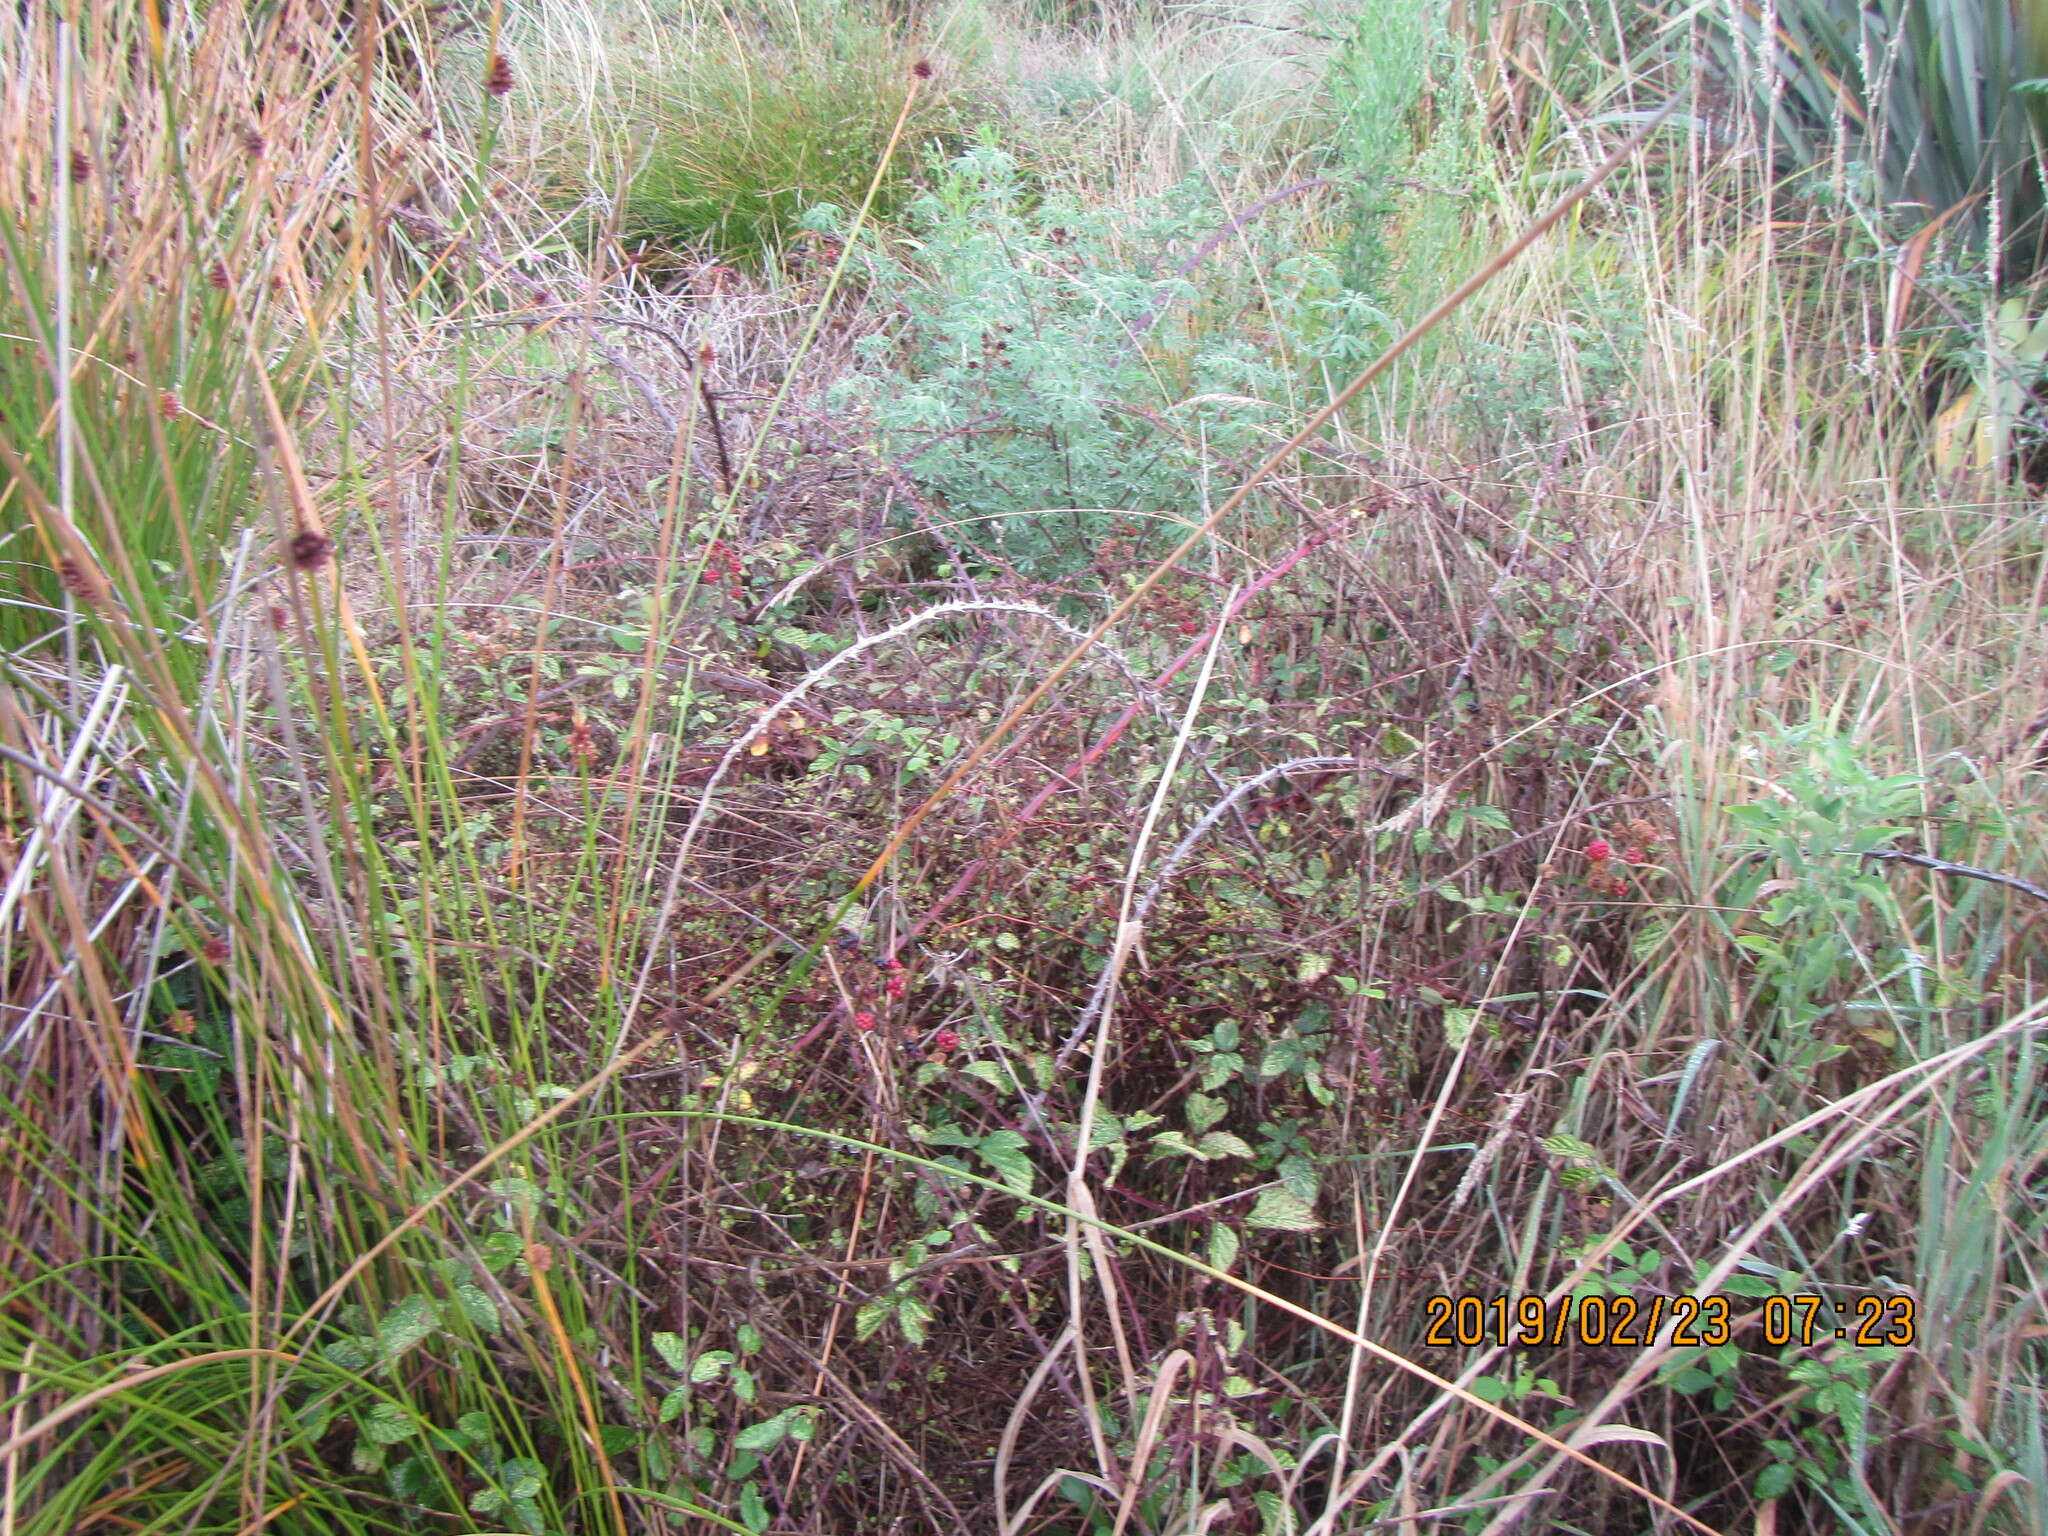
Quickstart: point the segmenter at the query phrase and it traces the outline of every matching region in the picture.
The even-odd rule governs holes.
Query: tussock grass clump
[[[565,118],[559,96],[526,104],[520,126],[535,163],[564,187],[587,187],[608,209],[597,222],[658,277],[692,260],[713,260],[761,274],[806,242],[806,212],[823,204],[850,215],[866,198],[879,166],[884,167],[871,212],[886,223],[912,194],[926,150],[957,142],[975,117],[975,37],[965,26],[928,30],[847,8],[787,0],[740,15],[689,5],[658,15],[615,6],[576,14],[574,32],[588,39],[596,56],[583,62],[540,59],[563,88],[597,94],[606,110]],[[530,25],[517,32],[533,53],[545,55],[551,28]],[[901,152],[884,163],[883,151],[908,104]]]

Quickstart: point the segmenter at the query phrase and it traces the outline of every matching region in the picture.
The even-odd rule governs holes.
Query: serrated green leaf
[[[1211,1158],[1234,1157],[1251,1158],[1254,1154],[1253,1149],[1241,1138],[1233,1133],[1221,1131],[1212,1131],[1200,1137],[1197,1144],[1204,1155]]]
[[[1790,1490],[1795,1481],[1795,1475],[1791,1467],[1782,1463],[1775,1463],[1764,1468],[1755,1479],[1754,1496],[1759,1502],[1767,1502],[1781,1497]]]
[[[1165,1130],[1155,1134],[1150,1144],[1150,1150],[1153,1156],[1171,1155],[1176,1156],[1189,1156],[1201,1161],[1206,1161],[1208,1156],[1177,1130]]]
[[[1227,1271],[1232,1267],[1240,1253],[1240,1238],[1233,1227],[1220,1223],[1210,1230],[1207,1261],[1216,1269]]]
[[[339,1369],[354,1373],[366,1371],[375,1357],[371,1340],[351,1335],[345,1335],[323,1344],[320,1349],[321,1356]]]
[[[735,1395],[744,1403],[750,1405],[754,1403],[758,1393],[757,1383],[751,1371],[742,1366],[735,1365],[731,1370],[730,1382]]]
[[[1186,1118],[1190,1130],[1195,1133],[1207,1131],[1223,1118],[1228,1112],[1228,1105],[1225,1099],[1198,1092],[1190,1095],[1186,1103]]]
[[[934,1316],[933,1309],[921,1298],[906,1295],[898,1298],[896,1305],[897,1322],[906,1339],[913,1345],[921,1346],[926,1342],[928,1325]]]
[[[453,1295],[462,1312],[472,1325],[485,1332],[494,1333],[500,1331],[502,1324],[498,1309],[493,1299],[483,1290],[474,1284],[464,1283],[453,1286]]]
[[[400,1300],[378,1321],[376,1335],[379,1366],[387,1368],[440,1327],[440,1319],[434,1303],[425,1296],[413,1295]]]
[[[740,1521],[751,1531],[758,1533],[765,1532],[771,1522],[771,1515],[756,1484],[749,1482],[742,1489],[739,1505]]]
[[[856,1342],[867,1342],[894,1313],[893,1301],[885,1298],[862,1305],[856,1315]]]
[[[737,1358],[732,1351],[712,1350],[699,1355],[689,1366],[689,1380],[694,1385],[701,1385],[716,1381],[726,1368],[733,1365]]]
[[[321,1398],[304,1404],[294,1411],[293,1417],[303,1435],[310,1441],[317,1440],[324,1436],[335,1412],[335,1404],[331,1398]]]
[[[413,1417],[397,1403],[377,1402],[357,1418],[358,1429],[363,1437],[381,1446],[388,1446],[400,1443],[410,1438],[417,1432],[418,1426]]]
[[[759,1352],[763,1345],[763,1338],[758,1328],[749,1323],[741,1323],[734,1332],[739,1351],[743,1355],[749,1355]]]
[[[1298,960],[1296,970],[1296,982],[1301,985],[1310,985],[1322,979],[1332,968],[1334,962],[1331,956],[1310,953],[1301,955]]]
[[[1478,1010],[1455,1006],[1448,1006],[1443,1009],[1442,1024],[1446,1044],[1453,1050],[1462,1047],[1471,1035],[1480,1015]]]
[[[666,1424],[678,1417],[687,1403],[690,1394],[688,1388],[679,1386],[670,1391],[662,1400],[658,1413],[659,1422]]]
[[[1260,1077],[1269,1079],[1280,1076],[1291,1070],[1298,1070],[1303,1064],[1303,1053],[1300,1044],[1295,1040],[1283,1038],[1269,1042],[1262,1054],[1258,1070]]]
[[[994,1169],[1001,1181],[1020,1194],[1031,1194],[1034,1183],[1035,1170],[1025,1150],[1028,1144],[1020,1133],[1006,1128],[1000,1128],[982,1137],[975,1147],[977,1155]]]
[[[650,1342],[664,1363],[672,1370],[681,1373],[691,1368],[685,1342],[676,1332],[658,1331],[651,1335]]]
[[[779,1445],[788,1431],[788,1414],[787,1411],[743,1429],[734,1437],[733,1446],[738,1450],[759,1453],[768,1451]]]
[[[1282,1187],[1263,1191],[1246,1221],[1248,1226],[1268,1229],[1301,1232],[1316,1230],[1320,1225],[1310,1204],[1289,1188]]]

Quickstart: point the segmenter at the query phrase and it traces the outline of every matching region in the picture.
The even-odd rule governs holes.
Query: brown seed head
[[[231,287],[231,276],[224,261],[216,260],[208,271],[207,278],[208,283],[217,290],[225,292]]]
[[[266,149],[266,142],[262,134],[253,128],[246,128],[242,134],[242,143],[246,153],[253,159],[262,159]]]
[[[920,59],[913,64],[912,73],[919,80],[929,80],[934,74],[933,66],[928,60]]]
[[[69,169],[71,180],[75,183],[82,183],[90,179],[93,172],[93,163],[88,153],[82,149],[73,149],[69,156]]]
[[[158,405],[160,417],[167,422],[174,422],[181,418],[184,412],[176,392],[164,389],[160,394]]]
[[[715,351],[709,341],[701,342],[698,351],[698,359],[700,367],[708,370],[712,365],[715,359]]]
[[[493,55],[485,79],[485,88],[491,96],[501,98],[511,91],[515,83],[512,68],[502,53]]]
[[[83,564],[71,557],[61,557],[56,568],[60,583],[67,592],[81,601],[90,602],[96,597],[97,587],[91,575]]]
[[[297,533],[289,545],[291,561],[298,570],[310,572],[317,570],[326,564],[335,549],[332,540],[315,530],[304,528]]]

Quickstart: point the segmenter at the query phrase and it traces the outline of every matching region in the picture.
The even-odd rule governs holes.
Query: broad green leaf
[[[358,1416],[358,1427],[363,1437],[381,1446],[394,1445],[412,1437],[417,1431],[418,1425],[411,1415],[402,1407],[395,1403],[379,1402],[372,1405],[366,1413]]]
[[[928,1325],[934,1315],[933,1309],[920,1298],[906,1295],[897,1299],[896,1310],[898,1324],[906,1338],[912,1345],[921,1346],[926,1342]]]
[[[378,1321],[376,1333],[379,1366],[388,1368],[413,1347],[437,1330],[440,1325],[438,1310],[426,1296],[414,1295],[402,1299]]]
[[[769,1451],[778,1446],[788,1432],[788,1415],[785,1411],[768,1420],[757,1423],[742,1430],[735,1436],[733,1443],[735,1449],[757,1453]]]
[[[492,1298],[477,1285],[465,1283],[453,1286],[454,1297],[463,1313],[474,1326],[485,1332],[497,1333],[502,1325],[498,1309]]]
[[[1224,1099],[1197,1092],[1189,1096],[1186,1105],[1186,1116],[1189,1128],[1194,1133],[1206,1132],[1228,1113],[1228,1104]]]
[[[731,1351],[711,1350],[700,1355],[689,1365],[689,1378],[692,1384],[701,1385],[715,1381],[727,1368],[735,1363],[736,1357]]]
[[[1265,1190],[1246,1219],[1248,1225],[1261,1228],[1301,1232],[1315,1230],[1320,1226],[1311,1205],[1290,1189],[1282,1187]]]
[[[1003,1128],[988,1133],[976,1145],[976,1153],[994,1169],[997,1175],[1006,1185],[1023,1194],[1032,1193],[1035,1171],[1026,1151],[1027,1142],[1019,1132]]]
[[[1443,1009],[1442,1024],[1446,1044],[1454,1050],[1462,1047],[1469,1038],[1479,1017],[1478,1010],[1462,1007],[1450,1006]]]
[[[345,1335],[323,1344],[320,1349],[322,1357],[341,1370],[356,1373],[367,1371],[374,1357],[371,1340],[351,1335]]]
[[[1216,1269],[1228,1271],[1236,1261],[1240,1251],[1240,1240],[1234,1228],[1224,1224],[1219,1224],[1211,1228],[1208,1249],[1208,1262]]]
[[[671,1369],[680,1373],[690,1368],[686,1345],[682,1338],[674,1332],[658,1331],[652,1334],[650,1342],[664,1363]]]
[[[1152,1138],[1151,1151],[1154,1156],[1172,1155],[1193,1157],[1201,1161],[1207,1161],[1207,1155],[1177,1130],[1160,1131]]]
[[[677,1387],[668,1393],[663,1399],[659,1409],[659,1422],[666,1424],[678,1417],[687,1403],[689,1395],[689,1389],[685,1387]]]
[[[863,1305],[858,1311],[856,1317],[856,1342],[865,1342],[875,1334],[894,1312],[893,1302],[888,1299],[881,1299]]]
[[[1211,1158],[1234,1157],[1250,1158],[1254,1155],[1253,1150],[1246,1142],[1232,1132],[1212,1131],[1202,1136],[1197,1144],[1203,1155]]]
[[[758,1533],[765,1532],[771,1522],[771,1515],[756,1484],[749,1482],[742,1489],[739,1505],[740,1520],[751,1531]]]

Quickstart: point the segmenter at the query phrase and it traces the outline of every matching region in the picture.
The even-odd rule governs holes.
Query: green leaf
[[[760,1422],[740,1431],[734,1438],[733,1447],[738,1450],[759,1453],[774,1449],[788,1433],[788,1415],[786,1411],[770,1419]]]
[[[1031,1194],[1034,1185],[1035,1170],[1025,1150],[1028,1144],[1020,1133],[1002,1127],[983,1136],[975,1147],[978,1156],[992,1167],[1001,1181],[1020,1194]]]
[[[933,1310],[922,1298],[906,1295],[898,1298],[896,1305],[897,1322],[906,1339],[913,1345],[922,1346],[927,1339],[927,1326],[934,1316]]]
[[[1446,1044],[1453,1050],[1462,1047],[1471,1035],[1480,1015],[1477,1009],[1454,1006],[1448,1006],[1443,1009],[1442,1024]]]
[[[1319,954],[1303,954],[1297,962],[1296,980],[1299,985],[1309,985],[1321,979],[1330,971],[1334,963],[1332,957]]]
[[[742,1490],[739,1502],[740,1519],[749,1530],[758,1533],[766,1531],[771,1521],[771,1516],[756,1484],[749,1481]]]
[[[1228,1271],[1239,1256],[1241,1240],[1233,1227],[1219,1223],[1210,1230],[1207,1261],[1216,1269]]]
[[[1186,1118],[1191,1131],[1198,1133],[1208,1130],[1228,1113],[1228,1105],[1225,1100],[1198,1092],[1190,1095],[1186,1105]]]
[[[357,1418],[358,1429],[363,1437],[380,1446],[389,1446],[403,1442],[417,1433],[417,1423],[405,1409],[397,1404],[388,1402],[379,1402],[372,1405],[368,1411]]]
[[[753,1324],[741,1323],[736,1330],[736,1339],[741,1355],[750,1355],[759,1351],[763,1344],[763,1337]]]
[[[687,1403],[690,1394],[688,1388],[679,1386],[668,1393],[662,1400],[658,1413],[659,1422],[667,1424],[680,1415]]]
[[[368,1369],[374,1357],[371,1340],[351,1335],[346,1335],[330,1341],[320,1347],[321,1356],[339,1369],[353,1373],[360,1373]]]
[[[439,1328],[440,1322],[437,1309],[426,1296],[414,1295],[402,1299],[378,1322],[376,1333],[379,1366],[387,1369],[407,1352]]]
[[[737,1357],[731,1351],[711,1350],[700,1355],[689,1365],[689,1380],[694,1385],[702,1385],[716,1380],[727,1368],[735,1363]]]
[[[856,1314],[856,1342],[867,1342],[894,1313],[893,1302],[886,1297],[863,1305]]]
[[[651,1342],[658,1355],[671,1370],[681,1373],[689,1369],[690,1364],[685,1343],[675,1332],[657,1331],[651,1335]]]
[[[1779,1498],[1789,1491],[1795,1482],[1795,1475],[1791,1467],[1782,1463],[1774,1463],[1760,1471],[1754,1485],[1754,1497],[1761,1502]]]
[[[1313,1207],[1292,1190],[1284,1187],[1265,1190],[1246,1219],[1247,1225],[1260,1228],[1300,1232],[1316,1230],[1320,1225],[1313,1212]]]
[[[1153,1156],[1190,1156],[1202,1161],[1207,1161],[1207,1155],[1178,1131],[1167,1130],[1156,1133],[1152,1139],[1151,1150]]]
[[[474,1284],[464,1283],[453,1286],[453,1295],[462,1312],[474,1326],[485,1332],[497,1333],[502,1325],[497,1305],[487,1293]]]
[[[1233,1133],[1221,1131],[1212,1131],[1202,1136],[1197,1144],[1203,1154],[1211,1158],[1236,1157],[1251,1158],[1254,1154],[1253,1149],[1241,1138]]]

